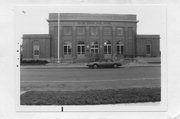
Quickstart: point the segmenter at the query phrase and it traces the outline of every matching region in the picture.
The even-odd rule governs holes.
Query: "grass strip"
[[[161,99],[160,88],[133,88],[129,89],[115,89],[97,90],[77,91],[30,91],[25,93],[21,95],[20,100],[21,98],[21,105],[90,105],[109,104],[128,103],[148,102],[153,102],[160,101]]]

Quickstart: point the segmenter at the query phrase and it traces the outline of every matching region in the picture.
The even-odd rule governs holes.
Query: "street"
[[[31,69],[21,68],[21,91],[38,90],[42,91],[47,90],[53,90],[58,91],[58,90],[62,91],[77,90],[101,89],[118,89],[125,88],[146,87],[160,87],[161,83],[160,77],[160,67],[132,67],[128,68],[119,68],[115,69],[111,68],[103,69],[99,69],[77,68],[72,68],[74,69],[69,68],[63,69],[63,68],[41,69]]]

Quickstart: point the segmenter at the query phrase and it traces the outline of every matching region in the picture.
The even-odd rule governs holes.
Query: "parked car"
[[[122,65],[122,63],[118,61],[114,61],[110,59],[102,59],[104,60],[94,61],[96,62],[91,62],[87,63],[87,66],[90,68],[105,68],[106,66],[106,68],[110,67],[117,68]]]

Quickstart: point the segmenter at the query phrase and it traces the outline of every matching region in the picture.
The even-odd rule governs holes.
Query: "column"
[[[116,27],[114,25],[112,28],[112,58],[114,59],[115,58],[117,53],[116,50]]]
[[[77,49],[76,38],[76,26],[72,26],[72,58],[75,59],[77,58],[76,49]]]
[[[86,58],[89,58],[90,56],[90,45],[89,32],[89,26],[84,27],[86,28],[86,32],[85,30],[86,34],[85,44],[86,46],[85,45],[86,48],[86,55],[85,53]]]
[[[98,40],[99,46],[99,53],[102,59],[104,56],[104,50],[103,37],[103,27],[101,26],[99,26],[99,42]]]

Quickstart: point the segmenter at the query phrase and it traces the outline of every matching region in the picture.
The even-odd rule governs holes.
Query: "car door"
[[[101,67],[105,67],[107,64],[106,60],[101,60],[99,66]]]

